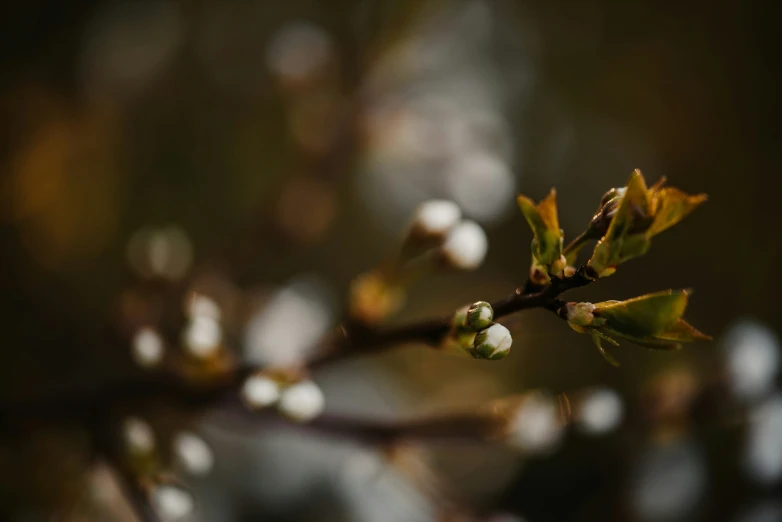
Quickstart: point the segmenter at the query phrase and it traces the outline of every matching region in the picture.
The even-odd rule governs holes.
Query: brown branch
[[[167,372],[156,373],[117,384],[101,392],[69,397],[60,396],[34,402],[0,405],[0,431],[23,427],[30,422],[89,421],[117,408],[129,409],[152,400],[169,402],[193,410],[206,409],[236,394],[246,377],[259,370],[256,366],[242,365],[225,374],[215,376],[209,383],[196,385],[178,375]],[[452,315],[394,327],[378,328],[355,328],[349,333],[344,332],[324,342],[317,354],[306,366],[310,370],[353,356],[373,354],[407,343],[420,343],[437,346],[450,331]],[[564,278],[554,277],[549,285],[532,293],[519,289],[509,296],[491,303],[497,319],[526,309],[543,308],[556,313],[564,303],[558,296],[569,290],[587,285],[593,281],[585,266],[572,275]]]
[[[417,342],[437,346],[450,331],[452,315],[425,320],[396,327],[379,328],[353,327],[351,331],[344,332],[340,339],[327,344],[324,350],[311,360],[308,367],[312,369],[348,357],[363,354],[377,353],[401,344]],[[529,284],[504,298],[491,303],[496,319],[527,309],[536,308],[544,308],[556,313],[564,303],[558,296],[569,290],[587,285],[596,279],[585,265],[569,277],[553,277],[549,286],[537,288]]]

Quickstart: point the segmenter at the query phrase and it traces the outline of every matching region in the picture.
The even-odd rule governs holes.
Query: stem
[[[563,255],[568,259],[571,253],[574,259],[580,251],[590,240],[595,239],[592,235],[592,228],[590,227],[575,238],[567,245],[563,251]]]

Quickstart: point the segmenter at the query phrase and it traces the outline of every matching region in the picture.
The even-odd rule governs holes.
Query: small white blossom
[[[254,375],[247,378],[243,385],[241,393],[243,399],[248,406],[255,409],[260,409],[271,405],[277,402],[280,397],[280,387],[278,383],[269,377],[261,375]]]
[[[157,331],[150,327],[143,327],[136,332],[132,341],[132,355],[137,364],[146,368],[157,366],[161,361],[163,356],[164,346],[163,340]]]
[[[137,455],[150,453],[154,449],[155,443],[155,438],[154,433],[150,425],[145,421],[136,417],[128,417],[123,424],[123,435],[129,452]]]
[[[211,470],[214,464],[214,456],[208,444],[201,437],[189,432],[181,432],[175,436],[173,443],[174,453],[183,469],[194,475],[205,475]]]
[[[576,416],[579,427],[583,432],[595,435],[604,434],[613,431],[622,421],[624,414],[624,408],[621,397],[614,391],[606,388],[601,388],[589,392],[583,399]]]
[[[446,200],[430,200],[421,204],[416,210],[413,221],[413,229],[429,236],[437,236],[444,235],[460,221],[461,217],[461,210],[454,202]]]
[[[193,499],[190,493],[178,486],[169,484],[155,486],[151,493],[151,500],[152,504],[160,516],[164,520],[173,522],[182,519],[188,515],[193,511],[194,505]]]
[[[473,221],[464,220],[449,231],[441,248],[444,259],[454,267],[465,270],[473,270],[479,267],[485,258],[488,248],[488,240],[482,227]]]
[[[751,418],[744,451],[744,465],[747,472],[752,478],[761,483],[768,484],[778,483],[782,477],[782,394],[776,393],[754,408],[750,414]]]
[[[312,381],[306,380],[297,383],[283,390],[278,407],[281,412],[293,420],[301,422],[305,422],[313,419],[320,415],[324,409],[325,403],[325,398],[320,388]]]
[[[494,324],[489,327],[479,332],[476,336],[473,345],[473,357],[494,360],[504,358],[510,351],[512,343],[512,337],[508,329],[504,326],[500,324]]]
[[[206,358],[216,353],[222,340],[222,329],[219,322],[212,317],[204,316],[196,316],[187,324],[183,333],[183,342],[188,352],[192,355],[198,358]]]

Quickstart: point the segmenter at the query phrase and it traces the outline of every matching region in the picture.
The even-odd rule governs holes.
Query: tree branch
[[[196,385],[176,374],[161,372],[117,384],[101,392],[71,397],[55,397],[40,401],[0,405],[0,427],[7,429],[24,425],[28,421],[90,420],[96,415],[121,407],[127,408],[151,400],[164,400],[195,410],[207,408],[236,393],[248,376],[261,369],[250,365],[241,365],[226,374],[217,375],[208,383]],[[343,330],[322,344],[315,357],[308,362],[307,369],[312,370],[349,357],[379,353],[402,344],[417,342],[437,346],[450,331],[452,315],[424,320],[400,326],[375,328],[355,327],[350,331]],[[554,277],[549,285],[532,293],[519,289],[512,294],[492,303],[496,319],[530,308],[544,308],[556,313],[565,302],[558,297],[566,291],[586,285],[595,280],[583,266],[573,275],[566,277]]]
[[[351,331],[344,331],[340,342],[333,342],[308,364],[308,368],[315,368],[347,357],[361,354],[376,353],[401,344],[416,342],[437,346],[450,331],[452,314],[444,317],[426,320],[395,327],[379,328],[353,327]],[[568,277],[553,277],[549,286],[537,288],[529,284],[504,298],[491,303],[496,319],[530,308],[544,308],[556,313],[564,303],[558,296],[569,290],[587,285],[595,280],[588,267],[584,266]]]

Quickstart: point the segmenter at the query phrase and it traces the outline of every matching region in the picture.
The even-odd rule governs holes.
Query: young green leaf
[[[556,192],[553,188],[545,199],[536,205],[532,200],[523,195],[517,195],[517,202],[534,235],[532,245],[533,255],[539,263],[547,268],[549,274],[560,274],[565,264],[562,258],[562,232],[559,227],[556,199]]]

